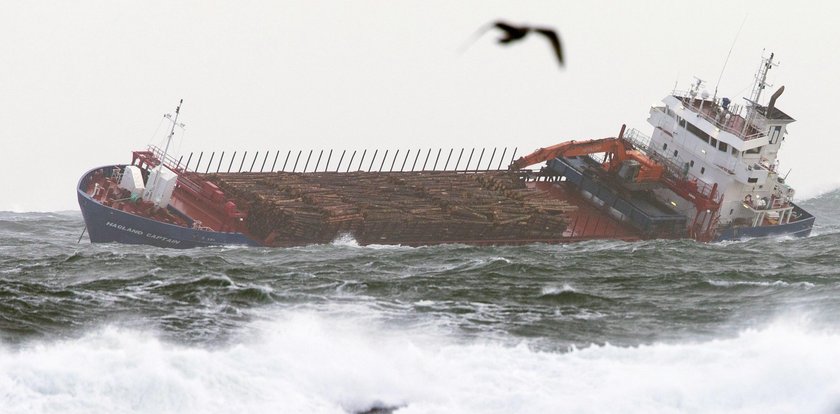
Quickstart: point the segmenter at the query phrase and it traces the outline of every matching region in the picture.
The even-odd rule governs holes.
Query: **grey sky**
[[[80,1],[4,2],[0,7],[0,144],[0,210],[43,211],[77,209],[74,187],[80,175],[92,167],[130,161],[130,151],[162,140],[165,124],[154,134],[164,113],[172,111],[180,98],[185,100],[181,119],[189,126],[173,147],[182,150],[252,150],[517,146],[524,151],[566,140],[614,136],[623,122],[648,133],[647,109],[675,87],[686,90],[694,75],[706,80],[711,93],[739,25],[748,16],[724,75],[719,94],[740,103],[749,94],[763,49],[775,52],[781,65],[770,71],[772,87],[787,86],[777,105],[796,119],[781,153],[781,166],[802,197],[840,186],[836,155],[840,150],[840,139],[833,136],[840,69],[840,31],[834,23],[840,9],[834,2],[800,5],[788,1],[696,2],[428,1],[338,1],[190,2]],[[537,37],[510,47],[497,47],[489,34],[460,56],[456,50],[479,26],[497,18],[557,27],[566,49],[567,68],[559,71],[546,43]]]

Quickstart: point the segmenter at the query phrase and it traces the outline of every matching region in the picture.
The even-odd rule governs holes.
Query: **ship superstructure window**
[[[691,123],[686,123],[683,119],[680,124],[685,126],[687,130],[696,136],[700,139],[708,143],[710,139],[714,140],[706,133]]]
[[[667,150],[668,145],[667,143],[663,143],[663,150]]]
[[[722,152],[727,152],[728,150],[728,144],[727,144],[723,142],[719,142],[718,149]]]
[[[689,163],[692,168],[694,165],[694,160],[690,160],[690,163]]]
[[[738,152],[736,148],[734,147],[729,148],[731,149],[731,153],[733,156],[737,156],[738,154]]]
[[[678,150],[674,150],[674,157],[677,157],[678,155]]]
[[[779,137],[781,134],[781,126],[774,126],[770,133],[770,137],[769,144],[774,144],[778,141]]]
[[[709,142],[712,147],[717,147],[717,145],[718,141],[716,139],[712,138],[711,137]]]
[[[704,174],[705,170],[705,167],[701,167],[700,173],[702,174],[700,175]]]
[[[757,147],[755,148],[746,150],[745,153],[748,154],[758,154],[761,152],[761,148],[763,147]]]

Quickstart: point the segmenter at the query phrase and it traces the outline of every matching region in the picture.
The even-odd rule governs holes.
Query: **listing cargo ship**
[[[785,87],[775,91],[765,106],[760,103],[769,70],[775,65],[772,54],[762,60],[750,98],[739,106],[727,97],[709,96],[699,79],[688,91],[674,91],[651,108],[648,120],[654,131],[649,135],[622,126],[616,137],[563,142],[517,158],[516,151],[471,149],[385,151],[299,152],[219,155],[212,153],[202,165],[203,152],[192,167],[193,154],[176,158],[167,153],[178,122],[181,104],[176,109],[166,147],[135,151],[129,164],[109,165],[90,170],[81,177],[76,191],[91,243],[112,242],[182,248],[218,245],[291,246],[326,243],[347,235],[362,245],[375,244],[428,245],[450,243],[489,245],[568,242],[597,239],[639,240],[660,238],[693,239],[703,242],[774,236],[808,236],[816,219],[792,201],[794,191],[779,172],[777,155],[793,119],[775,105]]]

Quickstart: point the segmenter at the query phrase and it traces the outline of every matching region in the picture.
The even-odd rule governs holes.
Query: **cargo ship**
[[[673,91],[650,109],[648,121],[653,129],[650,135],[622,126],[616,137],[563,142],[517,158],[515,152],[459,149],[375,151],[305,152],[239,154],[210,153],[207,162],[201,152],[192,166],[193,153],[175,158],[169,154],[169,145],[177,127],[181,104],[176,108],[166,147],[133,151],[131,163],[97,167],[82,175],[76,191],[91,243],[112,242],[182,248],[218,245],[291,246],[326,243],[349,236],[362,245],[374,244],[427,245],[450,243],[489,245],[570,242],[597,239],[643,240],[660,238],[691,239],[706,242],[773,236],[808,236],[816,218],[793,202],[794,191],[779,172],[778,153],[793,119],[775,105],[785,88],[776,89],[765,105],[760,104],[769,70],[775,65],[772,55],[762,59],[750,97],[736,105],[729,97],[710,96],[699,79],[686,91]]]

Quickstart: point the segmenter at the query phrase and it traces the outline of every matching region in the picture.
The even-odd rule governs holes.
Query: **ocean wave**
[[[815,287],[815,284],[810,282],[788,282],[780,280],[772,281],[737,281],[715,280],[706,280],[710,285],[720,287],[747,286],[776,287],[796,287],[811,288]]]
[[[541,289],[541,296],[552,296],[564,293],[565,292],[576,292],[578,291],[568,284],[564,284],[560,287],[554,285],[550,286],[546,286]]]
[[[562,412],[589,413],[616,412],[640,413],[703,412],[730,413],[835,412],[840,406],[840,373],[830,361],[840,360],[840,333],[781,320],[759,329],[748,329],[733,337],[701,342],[661,343],[631,347],[596,345],[559,352],[538,351],[523,342],[513,345],[484,340],[454,340],[440,332],[386,328],[374,320],[287,310],[267,320],[251,323],[236,343],[215,348],[178,345],[159,340],[153,332],[105,327],[74,340],[33,343],[18,348],[0,347],[0,405],[5,413],[67,412],[72,413],[142,412],[217,413],[231,411],[333,413],[361,412],[377,406],[397,407],[395,413],[529,413]]]

